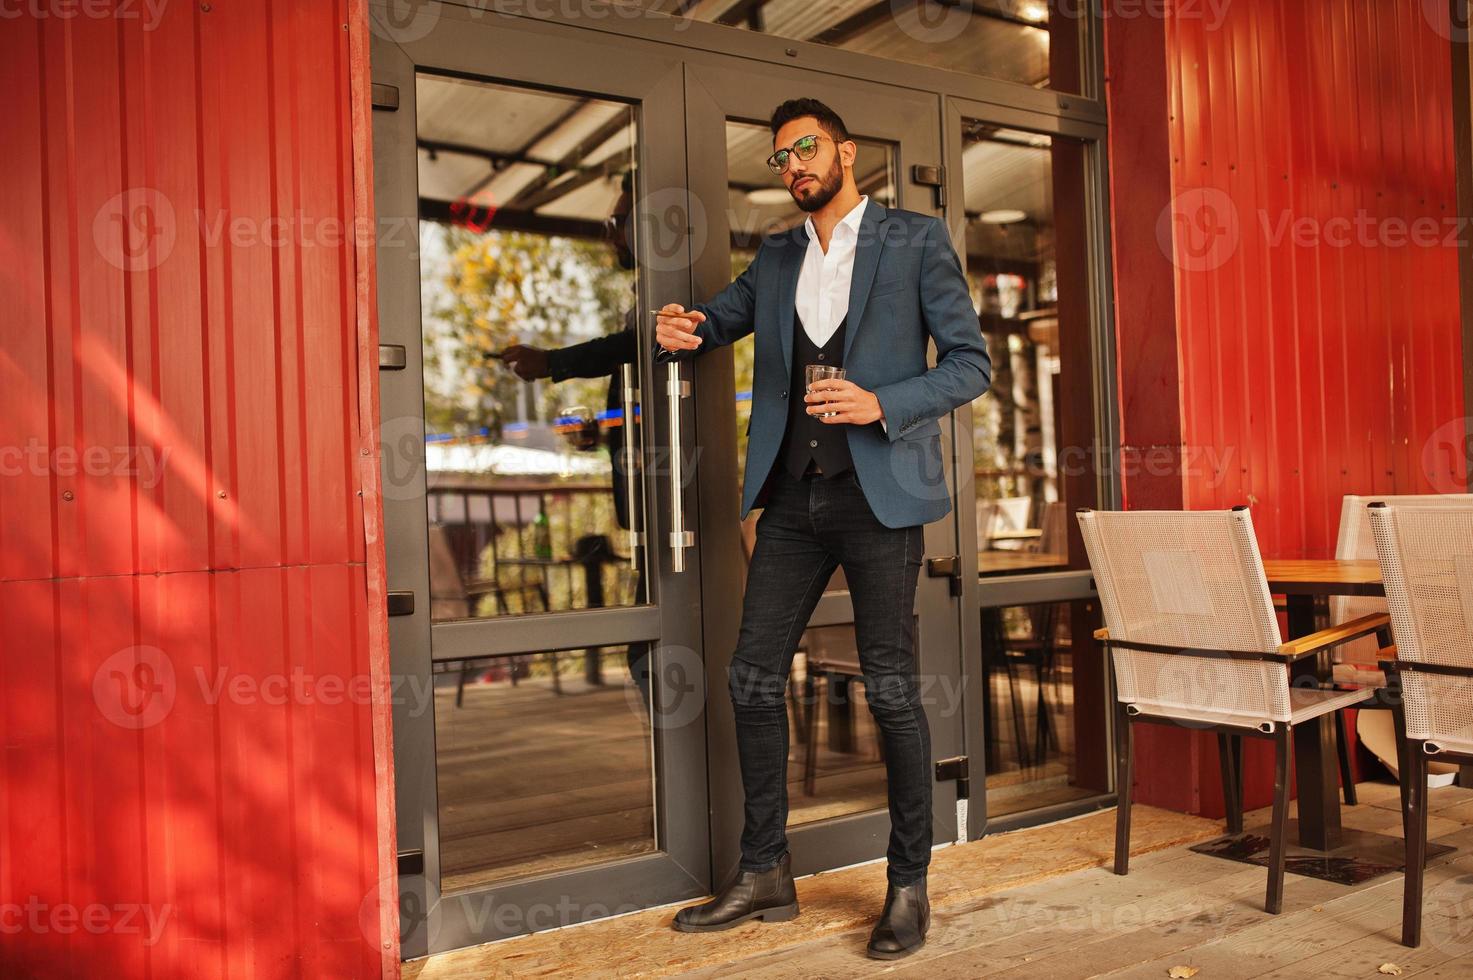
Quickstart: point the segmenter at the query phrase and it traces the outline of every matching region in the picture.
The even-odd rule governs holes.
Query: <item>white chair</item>
[[[1393,691],[1400,691],[1392,706],[1398,736],[1406,857],[1402,944],[1412,947],[1420,945],[1423,882],[1427,845],[1428,763],[1433,759],[1473,764],[1473,505],[1376,503],[1367,508],[1384,581],[1395,645],[1395,659],[1383,659],[1380,664]]]
[[[1430,495],[1366,495],[1348,494],[1343,497],[1335,556],[1339,560],[1376,560],[1377,552],[1367,511],[1368,504],[1375,502],[1442,507],[1465,507],[1473,503],[1473,494]],[[1379,647],[1374,638],[1366,637],[1343,644],[1332,651],[1332,680],[1337,686],[1383,688],[1387,685],[1385,675],[1377,666]],[[1332,596],[1329,601],[1330,624],[1335,626],[1370,614],[1387,612],[1386,601],[1380,597]],[[1335,731],[1343,795],[1347,806],[1357,803],[1349,757],[1347,727],[1344,715],[1339,715]],[[1365,708],[1383,708],[1389,706],[1379,701],[1365,704]]]
[[[1347,494],[1343,498],[1335,555],[1338,560],[1377,560],[1377,550],[1368,515],[1368,505],[1375,501],[1399,505],[1465,508],[1473,504],[1473,494],[1423,495],[1365,495]],[[1376,666],[1379,660],[1377,647],[1372,639],[1364,638],[1337,647],[1333,655],[1333,679],[1338,683],[1366,686],[1384,686],[1385,678]],[[1331,625],[1343,623],[1368,614],[1387,611],[1386,601],[1378,597],[1332,596],[1329,607]]]
[[[1277,752],[1266,911],[1278,914],[1282,901],[1292,728],[1366,699],[1370,690],[1336,691],[1290,684],[1290,665],[1346,640],[1386,630],[1387,615],[1377,615],[1283,643],[1247,508],[1228,511],[1176,512],[1080,512],[1079,521],[1107,626],[1096,633],[1111,656],[1116,690],[1115,724],[1118,798],[1115,873],[1128,872],[1132,766],[1132,725],[1140,721],[1217,731],[1229,832],[1242,831],[1241,737],[1271,739]]]

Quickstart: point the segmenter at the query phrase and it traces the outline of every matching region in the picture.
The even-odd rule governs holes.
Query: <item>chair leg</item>
[[[1238,834],[1243,832],[1243,811],[1241,794],[1240,759],[1235,749],[1235,738],[1240,744],[1240,738],[1224,732],[1218,734],[1218,746],[1221,778],[1228,834]]]
[[[1118,875],[1128,875],[1132,797],[1133,763],[1131,719],[1123,704],[1117,700],[1115,714],[1115,733],[1117,810],[1114,872]]]
[[[1266,913],[1277,915],[1281,910],[1285,867],[1288,805],[1289,801],[1289,775],[1290,729],[1281,723],[1275,737],[1275,788],[1272,819],[1269,875],[1267,887]]]
[[[1349,734],[1347,713],[1342,710],[1335,712],[1335,733],[1342,792],[1345,805],[1350,806],[1357,805],[1356,789],[1351,770],[1349,754]]]
[[[1403,778],[1409,785],[1407,810],[1405,823],[1407,831],[1402,937],[1403,945],[1413,948],[1420,947],[1427,835],[1428,793],[1428,762],[1418,744],[1408,743],[1407,756],[1409,767]]]
[[[1005,664],[1008,681],[1010,701],[1013,719],[1014,737],[1017,743],[1017,752],[1020,768],[1024,770],[1031,768],[1031,757],[1026,735],[1026,726],[1021,704],[1015,667],[1011,659],[1006,659]]]

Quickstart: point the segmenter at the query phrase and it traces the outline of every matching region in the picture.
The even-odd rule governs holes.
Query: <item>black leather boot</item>
[[[926,877],[903,887],[889,885],[882,914],[871,935],[867,949],[868,957],[880,959],[898,959],[914,952],[923,946],[930,919],[929,903],[926,888]]]
[[[777,866],[762,872],[741,871],[735,879],[711,901],[679,910],[674,918],[673,927],[676,931],[691,932],[719,931],[730,928],[753,918],[769,922],[790,920],[798,914],[799,908],[788,854],[784,854]]]

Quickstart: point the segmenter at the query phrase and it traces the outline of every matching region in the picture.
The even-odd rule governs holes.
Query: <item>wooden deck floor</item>
[[[1221,833],[1219,823],[1138,807],[1131,875],[1119,878],[1106,870],[1114,811],[937,851],[932,871],[933,925],[926,948],[906,960],[888,964],[865,959],[862,949],[884,891],[882,865],[868,865],[800,880],[801,916],[786,924],[751,923],[720,934],[689,936],[668,930],[673,907],[453,953],[405,965],[405,976],[422,980],[494,976],[850,977],[882,973],[919,978],[1030,977],[1166,977],[1173,966],[1197,967],[1199,980],[1263,978],[1378,977],[1381,964],[1395,964],[1406,978],[1473,977],[1473,790],[1434,789],[1429,834],[1459,850],[1429,864],[1424,946],[1415,952],[1398,945],[1402,875],[1393,873],[1355,887],[1288,875],[1282,915],[1263,913],[1264,869],[1194,853],[1186,844]],[[1401,815],[1395,786],[1363,783],[1360,806],[1344,810],[1345,826],[1399,836]],[[1249,828],[1267,819],[1262,813],[1248,815]]]
[[[454,685],[443,683],[436,691],[436,748],[443,894],[650,852],[655,847],[650,727],[621,653],[603,659],[603,686],[588,686],[581,674],[581,659],[563,656],[560,663],[579,672],[562,676],[556,691],[548,674],[525,678],[515,685],[501,675],[492,680],[469,679],[457,708]],[[806,793],[802,772],[807,750],[794,719],[789,767],[790,826],[886,807],[886,778],[877,747],[878,732],[859,691],[855,690],[853,751],[837,751],[828,745],[829,710],[818,711],[815,791]],[[1067,757],[1074,747],[1068,684],[1061,684],[1051,710],[1058,744],[1044,764],[1020,770],[1006,682],[997,680],[1001,770],[986,777],[989,813],[995,816],[1083,798],[1093,792],[1070,784]],[[1035,731],[1037,688],[1024,671],[1017,680],[1026,733]]]

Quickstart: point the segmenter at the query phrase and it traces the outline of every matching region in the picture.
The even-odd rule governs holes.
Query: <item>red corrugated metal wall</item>
[[[1172,202],[1157,225],[1158,239],[1175,263],[1176,338],[1180,379],[1183,506],[1196,509],[1251,503],[1262,552],[1267,557],[1332,557],[1343,493],[1461,492],[1466,462],[1456,239],[1459,235],[1452,142],[1451,61],[1445,5],[1412,0],[1235,0],[1173,4],[1165,23]],[[1138,799],[1221,815],[1214,740],[1156,729],[1140,737]],[[1250,806],[1269,801],[1273,768],[1261,746],[1250,747],[1247,787]],[[1157,383],[1127,357],[1120,364],[1123,392],[1147,392]],[[1109,29],[1128,32],[1141,26],[1116,22]],[[1128,473],[1126,506],[1143,506],[1133,499]]]
[[[1233,0],[1219,24],[1209,3],[1178,4],[1167,26],[1176,240],[1183,430],[1187,450],[1186,507],[1211,508],[1251,502],[1263,554],[1274,557],[1330,557],[1334,552],[1341,497],[1347,493],[1448,492],[1464,488],[1463,454],[1447,452],[1450,422],[1460,447],[1464,411],[1456,249],[1450,244],[1459,233],[1452,140],[1450,43],[1445,33],[1447,5],[1413,0]]]
[[[384,820],[375,783],[369,587],[380,568],[366,562],[359,353],[364,320],[362,252],[348,235],[355,215],[354,55],[363,47],[356,3],[216,0],[208,4],[125,4],[99,17],[91,4],[28,5],[0,25],[0,140],[7,166],[0,188],[0,454],[0,974],[51,976],[370,976],[383,970],[378,899]]]

